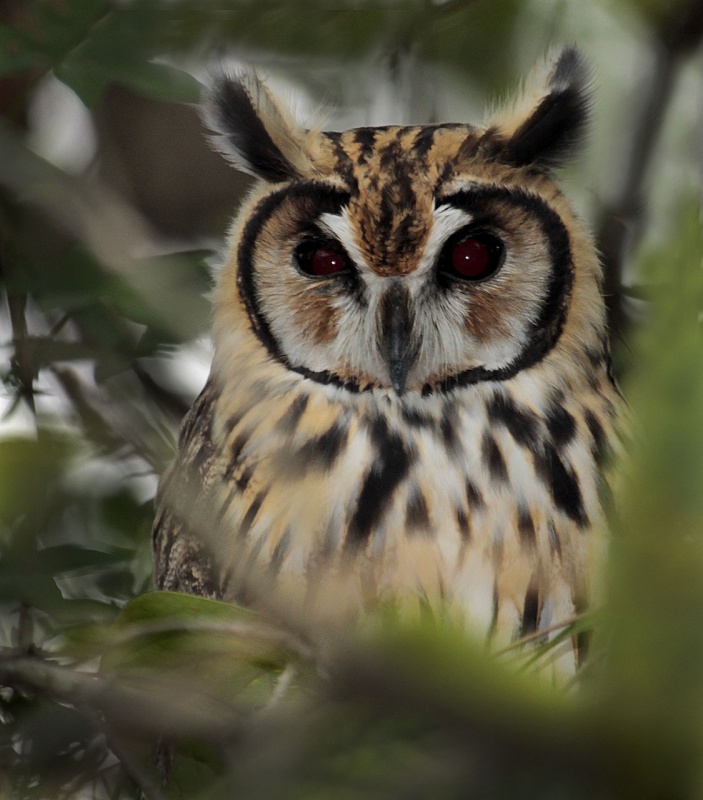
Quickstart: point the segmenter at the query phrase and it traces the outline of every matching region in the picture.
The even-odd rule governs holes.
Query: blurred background
[[[700,203],[703,169],[703,0],[316,0],[215,2],[205,0],[0,0],[0,686],[0,798],[276,797],[559,798],[593,797],[692,798],[703,795],[703,293]],[[328,130],[371,124],[482,121],[486,110],[510,95],[549,46],[576,43],[593,66],[593,127],[584,155],[563,175],[567,191],[592,228],[602,254],[615,367],[638,423],[632,465],[623,474],[608,581],[608,612],[601,624],[598,678],[587,692],[535,700],[533,688],[500,690],[487,666],[463,642],[418,640],[369,645],[373,658],[350,652],[337,680],[309,692],[304,711],[289,709],[232,733],[230,748],[196,760],[195,780],[172,795],[150,771],[150,758],[130,752],[129,741],[154,735],[135,710],[129,735],[116,736],[104,695],[71,679],[93,672],[101,647],[75,647],[115,622],[126,603],[151,588],[150,531],[157,480],[173,455],[179,422],[205,382],[209,367],[209,294],[229,222],[251,182],[209,149],[196,108],[201,86],[214,66],[241,63],[255,65],[303,121],[322,118]],[[275,657],[268,666],[277,676],[287,668]],[[472,674],[469,683],[441,678]],[[406,675],[409,661],[426,666]],[[407,718],[408,697],[419,711]]]

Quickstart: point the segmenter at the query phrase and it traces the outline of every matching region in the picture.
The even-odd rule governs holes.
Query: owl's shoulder
[[[161,589],[186,592],[213,597],[220,596],[219,582],[201,529],[207,528],[208,502],[212,494],[219,462],[219,452],[212,435],[213,420],[218,393],[213,383],[209,381],[184,419],[180,430],[178,455],[160,483],[155,501],[156,515],[153,529],[154,571],[155,585]]]

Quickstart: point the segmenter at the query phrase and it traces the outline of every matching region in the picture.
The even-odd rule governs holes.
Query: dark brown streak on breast
[[[545,443],[543,452],[536,452],[533,457],[537,474],[550,491],[557,507],[583,529],[587,529],[589,523],[584,509],[580,485],[577,476],[569,464],[563,461],[554,447],[551,443]]]
[[[535,449],[538,438],[538,421],[536,417],[529,409],[519,406],[507,395],[496,392],[488,403],[487,408],[489,420],[493,425],[502,425],[507,429],[517,444],[531,451]]]
[[[403,438],[396,432],[389,430],[388,424],[384,418],[379,417],[370,423],[370,440],[375,452],[374,462],[363,482],[355,509],[349,524],[346,542],[348,548],[354,549],[368,542],[375,528],[381,521],[383,514],[392,503],[396,489],[407,475],[412,462],[412,454],[406,446]]]
[[[328,430],[317,436],[309,438],[296,453],[291,453],[290,468],[292,475],[297,478],[301,478],[311,470],[326,471],[331,469],[345,448],[349,430],[348,423],[343,420],[336,420]]]
[[[492,479],[499,483],[507,481],[508,475],[504,458],[497,443],[490,433],[486,432],[483,437],[482,444],[482,457]]]
[[[429,535],[433,534],[430,524],[429,512],[426,501],[419,487],[415,486],[412,490],[407,503],[406,512],[406,519],[405,523],[408,534],[419,533]]]

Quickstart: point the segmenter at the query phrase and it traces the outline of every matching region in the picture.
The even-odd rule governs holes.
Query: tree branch
[[[690,0],[684,5],[680,4],[663,20],[658,37],[660,44],[648,81],[641,91],[646,101],[633,127],[628,161],[621,187],[611,205],[603,209],[597,235],[605,276],[604,288],[611,334],[615,337],[622,336],[625,321],[623,310],[622,279],[624,263],[640,237],[646,221],[643,189],[683,58],[700,44],[703,37],[703,1]]]
[[[74,670],[32,656],[15,655],[0,657],[0,685],[27,692],[70,704],[83,714],[87,708],[102,713],[113,730],[125,735],[154,740],[166,730],[172,737],[189,736],[215,742],[231,739],[239,733],[241,719],[219,700],[207,697],[204,693],[193,694],[183,691],[179,697],[174,693],[172,684],[144,681],[139,687],[122,685],[102,675]]]

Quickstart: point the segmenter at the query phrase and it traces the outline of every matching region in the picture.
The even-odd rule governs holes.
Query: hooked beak
[[[410,297],[405,286],[398,282],[394,282],[385,293],[380,305],[380,329],[382,354],[388,368],[391,383],[399,395],[404,393],[408,374],[418,355],[418,348],[413,339],[413,317]]]

